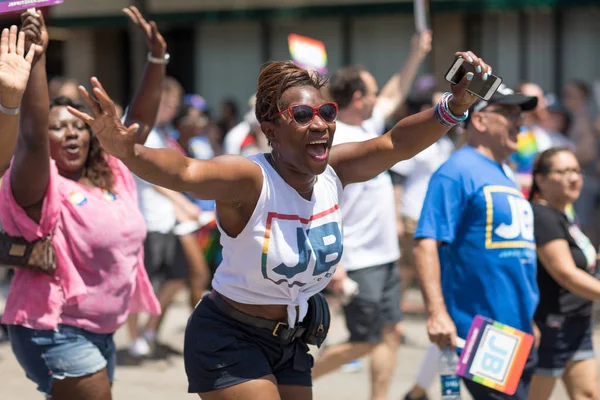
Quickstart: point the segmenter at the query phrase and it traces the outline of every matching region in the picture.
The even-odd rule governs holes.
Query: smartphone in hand
[[[467,89],[468,92],[484,100],[489,100],[496,91],[502,82],[502,78],[492,74],[488,76],[488,79],[484,81],[481,73],[477,73],[473,64],[471,64],[459,56],[449,69],[444,78],[449,82],[454,84],[458,84],[468,72],[472,72],[474,75],[473,79]]]

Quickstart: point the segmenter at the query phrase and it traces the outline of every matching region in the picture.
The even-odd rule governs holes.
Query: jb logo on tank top
[[[296,285],[301,287],[312,282],[318,282],[331,276],[342,256],[343,247],[340,224],[339,205],[308,217],[270,212],[267,217],[265,236],[263,241],[261,265],[263,277],[279,285],[285,284],[291,287]]]

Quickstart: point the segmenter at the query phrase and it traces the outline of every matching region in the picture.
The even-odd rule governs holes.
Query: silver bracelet
[[[168,53],[165,54],[164,58],[161,58],[153,57],[151,52],[149,52],[147,57],[147,61],[151,63],[163,65],[167,65],[169,63],[170,59],[170,54]]]
[[[19,115],[20,111],[20,106],[19,106],[16,108],[8,108],[2,105],[1,101],[0,104],[0,112],[7,115]]]

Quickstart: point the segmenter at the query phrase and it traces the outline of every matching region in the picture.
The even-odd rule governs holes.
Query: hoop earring
[[[280,159],[280,155],[276,148],[272,147],[272,149],[271,154],[274,161],[279,161]]]

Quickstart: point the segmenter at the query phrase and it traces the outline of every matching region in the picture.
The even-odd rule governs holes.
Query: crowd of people
[[[600,187],[598,124],[594,123],[592,97],[585,82],[570,82],[561,94],[547,94],[533,82],[521,83],[514,91],[502,85],[487,102],[467,92],[473,72],[443,94],[441,79],[417,74],[432,45],[431,31],[415,34],[406,61],[381,89],[365,67],[352,66],[333,71],[328,80],[289,61],[269,63],[262,71],[243,117],[236,102],[224,99],[218,119],[200,94],[187,94],[174,78],[166,76],[167,46],[156,25],[131,6],[123,11],[147,39],[148,59],[139,87],[130,104],[118,106],[95,77],[89,83],[63,78],[47,79],[45,57],[49,36],[42,14],[23,13],[21,26],[3,30],[0,45],[0,218],[4,233],[33,243],[49,237],[56,255],[55,274],[14,267],[2,322],[17,361],[42,394],[57,399],[110,399],[117,361],[113,333],[125,325],[131,338],[129,355],[142,359],[153,354],[164,316],[179,292],[188,288],[190,312],[183,349],[189,391],[207,399],[311,399],[311,381],[369,354],[371,400],[386,399],[403,335],[401,322],[406,311],[427,315],[427,332],[432,343],[406,399],[424,399],[437,372],[439,348],[456,347],[457,338],[465,338],[475,315],[483,315],[537,337],[514,397],[465,379],[466,387],[475,399],[548,399],[558,378],[563,380],[571,399],[598,398],[598,372],[591,338],[593,301],[600,299],[600,282],[595,278],[598,240],[596,217]],[[330,314],[324,294],[341,298],[350,339],[336,346],[326,343]],[[493,68],[471,52],[457,52],[486,80]],[[420,311],[402,295],[419,281],[426,307]],[[308,345],[325,347],[314,360]],[[142,326],[141,313],[150,315]]]

